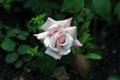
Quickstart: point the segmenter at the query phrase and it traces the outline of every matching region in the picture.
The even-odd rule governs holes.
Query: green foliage
[[[102,59],[101,55],[100,55],[96,53],[89,53],[85,55],[85,58],[89,59],[98,60]]]
[[[29,35],[29,32],[21,31],[17,36],[18,39],[22,40],[26,40]]]
[[[119,2],[116,6],[114,12],[118,17],[120,20],[120,0]]]
[[[32,56],[30,55],[24,55],[23,60],[25,62],[30,62],[32,60]]]
[[[54,74],[53,73],[56,67],[56,61],[52,58],[49,56],[45,55],[41,58],[40,59],[40,68],[41,72],[42,72],[46,75]]]
[[[18,55],[15,53],[11,53],[7,54],[7,56],[5,57],[5,61],[8,63],[13,63],[18,59]]]
[[[110,0],[92,0],[94,9],[96,13],[104,18],[106,18],[107,16],[107,19],[110,15],[111,9],[111,5]]]
[[[111,75],[111,76],[108,77],[107,80],[120,80],[120,78],[116,76]]]
[[[74,0],[68,1],[70,0],[64,0],[63,3],[61,11],[67,11],[65,10],[70,11],[71,10],[76,13],[80,11],[80,9],[81,11],[84,6],[84,0]]]
[[[18,60],[17,62],[16,60],[15,67],[16,68],[20,68],[21,66],[22,68],[23,62],[22,60]]]
[[[18,54],[22,55],[26,54],[29,49],[30,51],[31,46],[24,44],[23,44],[19,46],[17,52],[18,50]]]
[[[5,38],[1,44],[1,46],[4,50],[9,51],[13,51],[15,49],[16,43],[12,40],[8,38]]]
[[[37,46],[33,48],[32,48],[26,52],[32,56],[38,56],[39,54],[38,50],[38,46]]]
[[[29,30],[34,32],[41,31],[41,26],[43,25],[44,21],[45,14],[40,14],[42,15],[36,16],[36,17],[31,19],[27,24],[27,26]]]
[[[90,37],[90,34],[86,32],[85,31],[80,39],[80,40],[83,45],[87,42],[85,41],[88,41]]]

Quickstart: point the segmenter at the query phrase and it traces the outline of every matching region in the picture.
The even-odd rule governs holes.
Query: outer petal
[[[65,27],[63,28],[70,27],[72,19],[72,17],[70,18],[65,20],[57,21],[57,22],[63,26]]]
[[[56,21],[51,18],[48,18],[46,22],[44,22],[46,23],[42,25],[41,29],[46,30],[52,25],[56,22]]]
[[[67,27],[69,28],[65,28],[65,30],[69,35],[75,39],[76,39],[77,35],[77,28],[75,27]]]
[[[62,48],[59,52],[59,54],[62,55],[66,55],[70,53],[71,51],[70,47],[69,49],[63,50]]]
[[[75,38],[73,45],[75,47],[81,47],[83,45],[76,39]]]
[[[57,53],[53,51],[49,48],[48,48],[45,53],[50,56],[54,58],[55,59],[59,59],[60,60],[62,56]]]
[[[42,32],[44,33],[34,34],[35,37],[37,37],[37,39],[43,40],[44,39],[48,36],[48,32]]]
[[[73,38],[68,34],[66,34],[66,39],[67,45],[63,48],[68,49],[73,45]]]
[[[44,43],[45,47],[49,47],[49,37],[47,37],[44,41]]]

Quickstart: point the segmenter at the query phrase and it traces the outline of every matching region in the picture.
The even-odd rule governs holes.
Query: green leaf
[[[22,60],[18,60],[15,64],[15,68],[19,68],[22,67],[23,63],[23,61]]]
[[[109,17],[111,10],[111,4],[109,0],[92,0],[94,9],[97,14],[104,17]]]
[[[29,49],[31,49],[31,46],[24,44],[22,45],[20,45],[17,50],[18,52],[18,54],[22,55],[26,54]]]
[[[80,11],[84,6],[84,0],[74,0],[68,1],[70,0],[64,0],[61,11],[66,11],[67,10],[74,9],[72,10],[76,13]]]
[[[75,0],[75,4],[72,6],[75,6],[75,12],[79,12],[83,7],[84,9],[84,0]]]
[[[73,7],[74,1],[75,0],[68,1],[70,0],[64,0],[63,3],[61,11],[65,11],[66,10],[71,9],[72,5]]]
[[[84,44],[89,40],[90,36],[90,34],[86,32],[84,32],[80,39],[80,41],[83,45]]]
[[[32,56],[37,56],[39,52],[38,51],[38,46],[37,46],[33,48],[32,48],[26,52]]]
[[[5,56],[5,61],[8,63],[13,63],[17,60],[18,56],[16,53],[8,53],[6,57]]]
[[[120,18],[120,0],[119,2],[116,6],[114,10],[114,14],[118,15],[119,20]]]
[[[9,29],[7,32],[7,37],[15,37],[16,35],[16,34],[20,33],[20,30],[18,29]]]
[[[41,65],[40,63],[40,68],[42,72],[46,75],[50,75],[53,74],[54,71],[56,67],[56,60],[55,60],[49,56],[45,55],[44,54],[44,58],[43,56],[40,60]]]
[[[25,62],[27,62],[31,61],[32,57],[31,55],[25,55],[23,58],[24,63]]]
[[[98,60],[102,59],[101,55],[94,53],[89,53],[85,55],[85,58],[91,59]]]
[[[86,20],[88,21],[92,20],[94,16],[93,12],[89,9],[86,9],[86,13],[87,17]]]
[[[1,44],[1,46],[4,50],[9,51],[13,51],[14,50],[16,45],[14,41],[8,38],[6,38],[6,40],[5,38]]]
[[[17,37],[18,39],[22,40],[26,40],[27,38],[28,35],[29,37],[29,32],[21,31]]]

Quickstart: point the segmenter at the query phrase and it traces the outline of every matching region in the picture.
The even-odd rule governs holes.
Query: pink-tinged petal
[[[61,25],[65,27],[63,28],[70,27],[72,19],[72,16],[71,18],[59,21],[56,21]]]
[[[52,45],[54,45],[54,43],[51,43],[50,37],[47,37],[44,41],[44,42],[45,47],[49,48],[48,47],[52,49],[53,51],[57,52],[58,50],[58,48],[56,48]],[[54,40],[54,39],[53,38],[53,40]]]
[[[61,33],[57,32],[55,33],[53,33],[55,34],[50,37],[50,43],[52,47],[55,47],[57,38],[57,36]]]
[[[80,47],[83,45],[78,41],[80,40],[75,39],[73,45],[75,47],[81,48]]]
[[[46,39],[45,37],[44,43],[45,47],[49,47],[49,37],[47,37]]]
[[[57,59],[60,60],[62,56],[60,55],[56,52],[55,52],[49,48],[45,51],[46,54],[52,57],[57,60]]]
[[[70,47],[69,49],[63,50],[65,49],[61,49],[59,52],[60,55],[66,55],[70,53],[71,51]]]
[[[65,49],[69,49],[73,44],[73,38],[68,34],[66,34],[66,39],[67,45],[65,45]]]
[[[56,22],[56,21],[51,18],[48,18],[46,22],[42,25],[41,29],[45,30],[49,30],[47,29]]]
[[[75,27],[67,27],[69,28],[65,28],[65,31],[72,37],[74,38],[72,39],[76,39],[77,35],[77,28]]]
[[[42,32],[44,33],[34,34],[35,37],[37,37],[37,39],[43,40],[48,36],[48,32]]]

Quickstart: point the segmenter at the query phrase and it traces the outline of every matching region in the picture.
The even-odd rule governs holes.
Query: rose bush
[[[42,41],[46,47],[48,49],[44,52],[47,54],[50,56],[51,56],[55,59],[62,59],[60,58],[64,55],[66,55],[71,52],[71,47],[79,47],[79,49],[82,45],[79,41],[78,39],[77,41],[77,28],[75,26],[71,27],[70,25],[71,25],[72,18],[67,19],[58,21],[53,20],[52,18],[48,18],[46,22],[44,22],[46,23],[42,25],[41,30],[42,28],[45,32],[37,34],[34,34],[34,36],[38,37],[36,38]]]

